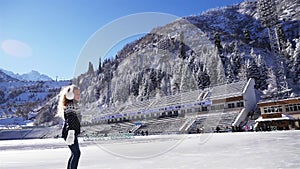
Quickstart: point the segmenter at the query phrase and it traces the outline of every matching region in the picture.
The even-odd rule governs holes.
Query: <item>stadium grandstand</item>
[[[249,112],[253,111],[257,103],[254,86],[254,79],[250,79],[247,81],[242,81],[215,86],[201,90],[190,91],[153,99],[133,103],[117,107],[112,107],[95,110],[91,112],[89,120],[85,120],[84,124],[89,124],[87,126],[96,128],[97,133],[139,133],[142,131],[146,131],[150,134],[166,134],[185,133],[208,132],[214,132],[217,126],[222,131],[230,131],[236,127],[241,126],[248,116]]]

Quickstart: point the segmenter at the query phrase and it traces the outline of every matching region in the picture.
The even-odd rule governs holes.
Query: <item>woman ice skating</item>
[[[62,132],[62,136],[66,142],[72,153],[70,157],[68,162],[67,169],[77,169],[78,164],[81,152],[80,151],[77,137],[80,133],[80,122],[79,118],[78,105],[77,107],[80,97],[80,91],[78,87],[74,85],[70,85],[63,88],[60,93],[60,97],[58,105],[58,116],[62,118],[64,120],[64,124]]]

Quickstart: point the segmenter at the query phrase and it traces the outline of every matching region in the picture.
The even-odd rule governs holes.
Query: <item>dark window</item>
[[[234,108],[234,106],[235,108],[234,103],[229,103],[228,106],[228,108]]]
[[[244,107],[244,102],[238,102],[237,105],[237,107]]]
[[[294,111],[297,111],[298,109],[298,107],[295,103],[294,107]]]

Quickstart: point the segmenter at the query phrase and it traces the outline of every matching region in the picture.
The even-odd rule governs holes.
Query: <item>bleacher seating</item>
[[[194,123],[189,130],[190,133],[196,133],[197,129],[201,129],[201,132],[214,132],[217,126],[219,126],[220,130],[225,131],[229,131],[231,130],[231,126],[234,121],[238,115],[240,111],[241,110],[235,110],[233,111],[217,111],[211,112],[207,114],[201,115],[197,117]]]
[[[189,91],[178,93],[174,95],[165,96],[160,98],[154,98],[149,100],[139,101],[122,105],[118,107],[111,107],[103,109],[97,112],[93,111],[94,123],[101,118],[94,118],[106,115],[124,114],[142,112],[138,117],[130,118],[132,123],[130,124],[126,122],[119,122],[123,119],[108,121],[114,123],[107,124],[103,124],[104,128],[99,130],[99,132],[124,132],[147,129],[151,134],[168,133],[176,133],[181,132],[185,133],[189,132],[193,133],[199,128],[201,128],[203,132],[213,132],[218,125],[223,130],[229,130],[233,121],[237,118],[239,111],[235,110],[228,112],[225,109],[205,112],[202,115],[192,114],[192,119],[180,117],[166,118],[164,115],[162,119],[157,119],[157,117],[161,117],[160,114],[155,114],[155,116],[144,116],[143,114],[145,110],[152,110],[156,111],[161,108],[167,108],[155,113],[167,113],[165,110],[170,111],[167,106],[183,105],[207,99],[210,100],[221,98],[226,98],[241,95],[246,84],[246,81],[242,81],[229,84],[215,86],[202,90]],[[138,127],[134,125],[134,120],[141,120],[146,117],[147,118],[140,122],[144,125]]]
[[[243,90],[246,84],[246,82],[244,81],[240,81],[238,82],[237,82],[229,84],[216,86],[212,87],[210,98],[215,98],[227,96],[226,97],[234,96],[234,95],[242,93]]]
[[[177,133],[176,134],[180,133],[180,128],[184,123],[187,120],[184,118],[164,118],[166,119],[153,120],[141,122],[143,123],[143,126],[139,128],[137,132],[146,131],[146,129],[149,133],[150,134],[173,134]]]

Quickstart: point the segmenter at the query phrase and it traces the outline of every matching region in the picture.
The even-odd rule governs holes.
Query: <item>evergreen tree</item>
[[[221,52],[222,48],[223,48],[221,44],[220,35],[216,32],[214,35],[214,43],[216,47],[217,47],[219,52]]]
[[[226,75],[227,79],[226,77],[227,81],[226,79],[227,84],[229,84],[233,82],[234,81],[233,72],[232,68],[230,63],[228,63],[226,73]]]
[[[286,38],[282,27],[282,24],[277,24],[276,30],[278,41],[279,45],[278,43],[280,50],[284,51],[287,46],[286,42]]]
[[[139,90],[140,92],[141,99],[139,100],[144,101],[142,100],[147,100],[149,99],[148,95],[149,97],[148,86],[148,80],[144,74],[144,76],[142,81],[142,85],[141,85]]]
[[[221,59],[218,59],[217,66],[217,71],[216,69],[217,75],[217,84],[224,84],[226,81],[226,79],[224,67]]]
[[[203,63],[206,63],[207,72],[209,75],[211,84],[213,85],[217,85],[218,83],[218,78],[221,70],[223,73],[222,77],[224,78],[224,69],[222,63],[222,62],[218,54],[218,52],[217,48],[212,48],[214,49],[208,50],[208,53],[206,55],[210,57]]]
[[[238,45],[236,41],[234,48],[234,50],[230,58],[230,62],[232,70],[234,77],[234,79],[238,76],[239,70],[241,67],[241,61],[240,52],[239,54]]]
[[[157,73],[155,69],[151,69],[150,72],[149,78],[150,77],[151,92],[155,90],[157,87]]]
[[[94,90],[96,90],[95,95],[96,99],[99,100],[101,95],[101,89],[99,87],[95,87],[97,88]]]
[[[244,64],[242,64],[240,68],[240,70],[238,74],[238,76],[239,80],[243,81],[247,81],[248,80],[247,75],[247,66]]]
[[[252,59],[248,59],[246,63],[247,67],[247,79],[252,78],[255,80],[255,84],[254,86],[257,90],[260,86],[258,85],[260,85],[259,82],[260,71],[255,61],[254,62],[254,58],[250,58]]]
[[[167,95],[171,95],[171,81],[170,76],[169,74],[165,74],[163,77],[161,84],[161,87],[160,87],[163,94],[167,96]]]
[[[187,58],[186,53],[186,51],[184,41],[184,34],[182,31],[180,34],[179,41],[180,39],[179,45],[179,49],[180,53],[179,57],[183,59],[186,59]]]
[[[194,77],[188,66],[189,65],[184,65],[184,69],[183,76],[182,75],[180,90],[183,91],[195,90],[196,89],[196,85]]]
[[[4,103],[5,101],[5,94],[1,89],[0,91],[0,104]]]
[[[149,97],[151,98],[155,96],[156,89],[157,85],[157,81],[156,77],[157,77],[156,73],[154,69],[151,69],[149,73],[151,74],[149,74],[148,85],[148,89],[147,89]]]
[[[88,72],[87,73],[91,75],[95,72],[94,71],[93,64],[90,62],[89,61]]]
[[[184,63],[182,59],[178,60],[177,64],[173,65],[175,66],[172,72],[172,76],[173,76],[171,80],[171,92],[172,94],[176,94],[180,92],[181,80],[182,76],[182,72]]]
[[[242,32],[244,33],[244,38],[247,44],[248,43],[251,41],[250,33],[248,29],[246,29]]]
[[[300,39],[297,39],[296,42],[296,46],[293,57],[293,63],[292,70],[294,74],[294,78],[293,79],[294,83],[300,83]]]
[[[267,85],[267,89],[262,92],[266,95],[272,96],[271,95],[276,92],[277,92],[277,86],[276,77],[275,73],[272,68],[268,68],[267,71],[268,69],[267,73],[268,71],[267,75],[268,73],[268,79],[266,81]]]
[[[292,58],[292,57],[294,54],[294,50],[291,42],[289,40],[286,44],[286,48],[284,49],[283,54],[288,58]]]
[[[257,60],[257,64],[260,71],[260,77],[259,75],[258,80],[257,82],[259,86],[260,91],[261,90],[263,90],[267,89],[267,84],[268,74],[268,70],[264,61],[265,60],[263,60],[261,55],[259,55]]]
[[[137,78],[135,76],[131,81],[131,87],[130,85],[131,89],[132,90],[130,90],[133,95],[133,96],[137,97],[139,94],[139,83]]]
[[[99,63],[97,73],[98,76],[102,71],[102,68],[101,57],[99,59]]]
[[[201,71],[201,69],[199,69],[197,73],[197,82],[198,88],[203,90],[205,88],[209,87],[210,83],[210,78],[206,71],[206,69],[203,70],[205,71]]]

